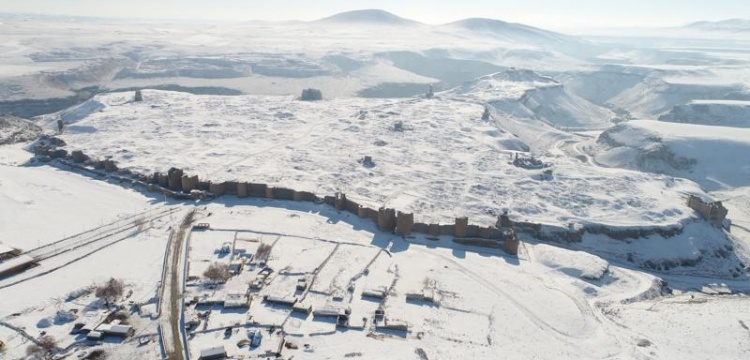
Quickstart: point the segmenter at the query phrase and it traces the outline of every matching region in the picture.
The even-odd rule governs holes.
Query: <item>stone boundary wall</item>
[[[458,217],[453,224],[420,223],[415,221],[415,214],[402,212],[395,209],[383,207],[376,209],[370,208],[348,199],[344,193],[338,193],[321,197],[313,193],[260,183],[237,181],[230,181],[215,183],[184,174],[181,169],[172,168],[166,173],[157,173],[145,175],[119,169],[116,163],[110,159],[96,160],[77,150],[71,153],[53,146],[35,146],[35,153],[40,156],[58,160],[85,173],[108,177],[121,182],[125,182],[142,189],[179,199],[208,199],[224,195],[235,195],[241,198],[250,197],[319,203],[327,204],[341,211],[346,211],[364,219],[369,219],[382,231],[404,236],[416,233],[432,236],[452,236],[459,239],[475,239],[501,241],[505,240],[502,229],[494,226],[482,226],[470,223],[468,217]],[[513,222],[516,232],[525,233],[544,241],[580,242],[586,232],[593,234],[603,234],[615,239],[641,238],[656,235],[671,237],[682,233],[682,225],[638,227],[619,227],[596,224],[569,227],[522,221]]]

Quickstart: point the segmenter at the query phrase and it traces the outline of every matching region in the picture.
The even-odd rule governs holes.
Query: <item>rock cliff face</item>
[[[736,101],[726,100],[700,101],[696,100],[686,104],[676,106],[668,113],[659,117],[659,121],[696,124],[748,128],[750,128],[750,101]]]

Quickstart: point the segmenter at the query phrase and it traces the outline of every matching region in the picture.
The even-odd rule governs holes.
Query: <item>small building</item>
[[[433,289],[423,289],[421,292],[407,293],[406,298],[407,301],[416,302],[428,302],[432,303],[435,302],[435,297]]]
[[[87,333],[86,338],[89,340],[99,340],[103,339],[104,335],[102,332],[98,331],[91,331]]]
[[[285,306],[292,307],[296,304],[298,299],[292,296],[278,296],[268,295],[264,297],[264,301],[269,304]]]
[[[25,270],[37,264],[37,260],[30,256],[26,255],[19,255],[19,256],[10,258],[0,263],[0,277],[14,274]]]
[[[255,290],[261,290],[264,285],[264,283],[263,278],[256,278],[250,285],[250,289]]]
[[[292,308],[292,312],[294,313],[298,313],[308,315],[313,312],[312,311],[312,306],[303,304],[298,302],[299,303],[294,304]]]
[[[227,309],[234,308],[249,308],[248,298],[243,294],[228,294],[224,299],[223,303],[223,307]]]
[[[307,283],[307,279],[303,278],[301,278],[297,280],[296,290],[301,291],[302,291],[306,290],[308,285]]]
[[[22,253],[21,250],[14,248],[4,244],[0,243],[0,261],[2,261],[17,257]]]
[[[367,288],[369,289],[364,289],[362,293],[362,297],[368,297],[378,299],[383,299],[387,296],[387,292],[385,288]]]
[[[329,317],[333,317],[337,318],[343,315],[347,315],[351,311],[345,308],[341,307],[326,306],[322,308],[313,310],[313,316],[323,318]]]
[[[244,262],[242,261],[236,260],[230,262],[229,267],[230,273],[234,275],[238,275],[242,270],[244,266]]]
[[[99,326],[93,331],[88,334],[97,332],[101,333],[105,336],[109,336],[126,337],[132,336],[134,334],[134,330],[131,325],[111,324],[103,324]]]
[[[207,360],[224,359],[227,357],[227,353],[223,346],[219,346],[201,350],[199,360]]]
[[[409,324],[403,321],[387,319],[384,324],[378,326],[377,328],[380,329],[390,330],[397,331],[408,331],[409,329]]]

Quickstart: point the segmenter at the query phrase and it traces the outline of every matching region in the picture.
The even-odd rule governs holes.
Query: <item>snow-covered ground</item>
[[[355,200],[375,206],[385,205],[418,213],[418,221],[451,223],[456,216],[468,215],[474,223],[493,224],[502,208],[508,208],[518,218],[561,224],[578,221],[633,225],[674,224],[690,215],[684,203],[684,193],[702,193],[695,183],[637,172],[606,170],[560,153],[541,158],[553,164],[554,178],[547,181],[541,181],[541,170],[527,170],[510,164],[514,152],[525,150],[527,146],[492,120],[482,121],[483,106],[473,103],[473,98],[443,94],[434,99],[379,100],[357,99],[335,99],[318,102],[301,102],[291,98],[262,96],[221,97],[159,91],[144,91],[144,102],[133,104],[131,92],[100,95],[76,108],[58,114],[69,123],[62,137],[71,149],[81,149],[90,156],[101,158],[110,157],[123,167],[145,173],[162,172],[173,166],[212,181],[233,180],[261,182],[324,194],[340,191]],[[369,168],[357,162],[364,156],[372,156],[376,166]],[[394,130],[397,122],[403,123],[403,131]],[[516,116],[497,113],[497,117]]]
[[[204,248],[199,243],[231,229],[239,237],[275,244],[268,265],[276,271],[283,269],[311,274],[322,265],[317,281],[302,303],[310,305],[315,309],[346,306],[352,309],[350,324],[361,324],[360,317],[369,318],[365,330],[338,330],[332,322],[309,315],[292,314],[289,307],[265,304],[262,295],[295,296],[294,286],[284,280],[291,275],[274,274],[264,289],[254,297],[249,311],[214,307],[206,331],[198,331],[190,341],[192,354],[209,347],[222,345],[235,356],[258,354],[278,344],[278,337],[256,326],[275,324],[288,333],[286,340],[298,346],[298,350],[284,349],[284,356],[307,359],[353,356],[368,358],[414,359],[416,351],[423,351],[429,359],[491,358],[500,351],[507,358],[604,358],[608,357],[669,359],[683,357],[740,359],[749,345],[743,311],[739,307],[748,300],[742,295],[713,298],[694,292],[703,286],[700,280],[675,288],[677,295],[662,297],[659,278],[612,263],[589,253],[541,244],[526,243],[518,259],[490,250],[458,246],[446,238],[435,241],[419,237],[404,239],[377,232],[369,222],[324,206],[290,202],[274,206],[267,200],[227,200],[226,204],[213,204],[200,211],[214,230],[193,234],[190,257],[198,259],[215,254],[215,248],[222,240]],[[722,339],[734,345],[715,348],[715,337],[695,335],[705,333],[697,324],[724,312],[726,317],[705,328],[726,331]],[[379,329],[371,323],[375,311],[380,305],[390,322],[406,322],[410,328],[404,332]],[[248,330],[261,329],[268,344],[256,349],[236,346]],[[382,304],[376,299],[360,296],[362,290],[393,285],[393,289]],[[353,292],[327,292],[338,277],[353,278]],[[247,281],[231,281],[212,292],[237,293],[248,287]],[[426,289],[435,294],[435,303],[406,300],[407,293],[421,293]],[[291,247],[311,256],[295,256],[294,270],[287,268],[286,251]],[[227,338],[222,327],[238,322],[241,326]],[[381,247],[389,251],[375,258],[366,273],[361,271]],[[261,269],[253,267],[243,270],[251,277]],[[650,320],[654,311],[665,318],[658,321]],[[365,257],[358,261],[338,261],[357,258],[358,253]],[[545,346],[537,346],[540,338],[545,339]],[[343,293],[342,301],[333,298]],[[687,334],[678,339],[676,332]],[[332,255],[327,263],[325,253]]]
[[[13,326],[36,338],[45,331],[63,348],[83,338],[68,334],[72,324],[57,312],[76,309],[79,322],[96,323],[107,313],[93,294],[83,291],[114,277],[125,280],[124,306],[143,305],[127,319],[137,334],[125,342],[104,341],[107,359],[160,358],[156,324],[170,325],[173,313],[156,314],[163,267],[183,255],[166,247],[188,210],[197,210],[193,221],[210,223],[210,230],[188,232],[186,274],[179,265],[168,271],[168,285],[188,279],[183,299],[251,299],[249,310],[186,305],[185,320],[212,309],[185,346],[195,357],[204,348],[223,344],[231,355],[251,356],[277,350],[283,336],[300,349],[285,349],[283,356],[298,359],[351,358],[376,359],[548,358],[563,359],[745,359],[750,351],[747,266],[750,262],[750,137],[747,127],[750,43],[739,22],[705,23],[677,29],[654,29],[581,38],[491,19],[468,19],[444,25],[426,25],[380,11],[347,13],[314,22],[176,23],[113,21],[0,14],[0,113],[43,115],[30,121],[9,117],[0,119],[0,140],[57,130],[56,119],[64,120],[66,149],[115,160],[121,168],[147,173],[179,167],[204,179],[254,181],[327,195],[340,191],[359,203],[415,212],[417,221],[449,223],[466,214],[472,223],[491,225],[504,208],[513,218],[568,227],[605,225],[622,230],[666,226],[683,230],[677,235],[618,239],[587,232],[578,243],[544,243],[524,232],[518,256],[456,244],[450,237],[396,236],[377,231],[370,221],[319,204],[226,196],[209,203],[165,203],[162,198],[32,161],[26,144],[0,145],[0,249],[18,248],[38,258],[39,265],[0,280],[0,338],[7,346],[0,358],[22,359],[29,343]],[[239,253],[256,254],[262,246],[271,248],[266,264],[247,260],[245,269],[222,285],[206,287],[202,274],[211,262],[230,262],[233,256],[217,251],[229,243]],[[298,314],[262,298],[298,296],[301,305],[316,309],[350,307],[349,330],[338,329],[333,320]],[[684,203],[688,193],[723,202],[729,210],[731,233],[710,225]],[[512,158],[537,157],[552,173],[513,166]],[[306,87],[323,89],[324,101],[303,103],[294,98]],[[237,345],[252,330],[263,330],[263,345],[255,349]],[[390,330],[373,321],[379,307],[389,324],[408,324],[408,331]],[[144,102],[132,102],[134,87],[188,91],[143,90]],[[391,288],[384,301],[362,294]],[[425,91],[434,83],[435,98],[412,97]],[[359,163],[363,156],[373,156],[374,167]],[[265,279],[261,289],[248,289],[257,279]],[[434,301],[414,300],[413,294],[432,297]],[[265,264],[275,271],[262,276]]]

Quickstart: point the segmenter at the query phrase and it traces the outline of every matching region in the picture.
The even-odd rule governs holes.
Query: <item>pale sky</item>
[[[470,17],[485,17],[549,28],[676,26],[700,20],[721,20],[733,18],[750,18],[750,0],[513,0],[382,0],[378,1],[340,0],[0,0],[0,12],[105,17],[228,20],[234,21],[257,20],[312,20],[343,11],[374,8],[390,11],[400,16],[431,24],[443,23]]]

